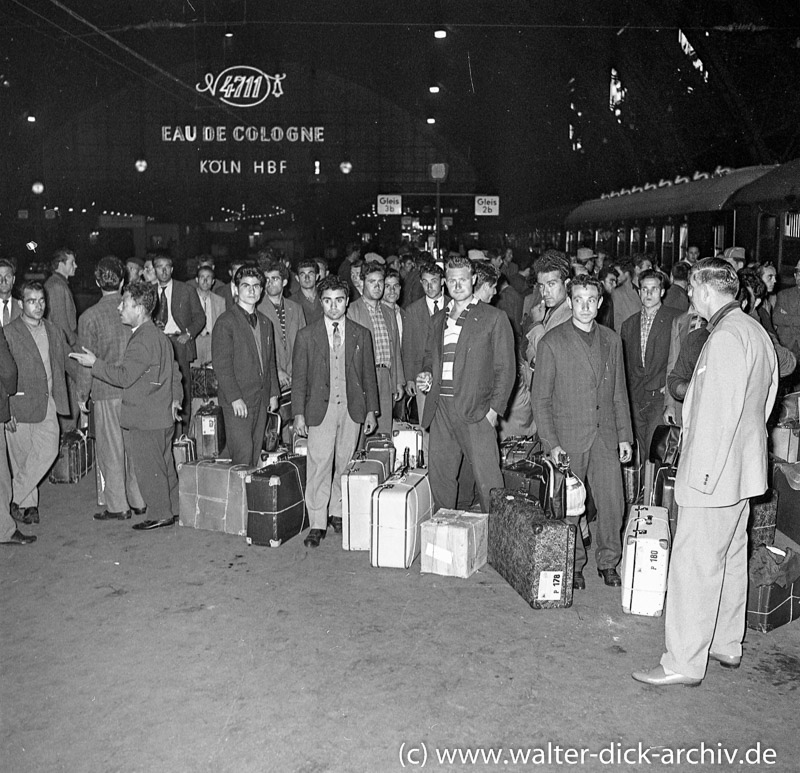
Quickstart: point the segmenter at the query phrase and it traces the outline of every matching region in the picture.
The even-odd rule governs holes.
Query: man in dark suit
[[[647,270],[639,276],[639,294],[641,301],[641,310],[624,321],[620,333],[623,345],[629,394],[637,439],[645,456],[649,453],[650,440],[656,427],[663,422],[664,403],[667,369],[673,320],[682,313],[677,309],[665,306],[661,301],[664,295],[663,276],[659,271]]]
[[[625,505],[620,464],[631,460],[632,429],[624,374],[622,344],[618,335],[595,321],[602,299],[601,282],[588,275],[579,275],[570,282],[568,302],[572,311],[572,320],[550,330],[540,341],[537,349],[536,368],[532,383],[532,407],[540,438],[555,461],[562,452],[568,454],[573,474],[588,481],[594,496],[597,512],[596,555],[598,571],[607,586],[620,586],[621,581],[616,569],[621,557],[621,530]],[[578,538],[576,545],[574,588],[585,589],[583,572],[587,559],[584,541]],[[579,517],[569,517],[577,525]]]
[[[305,315],[306,323],[310,324],[322,318],[323,314],[317,287],[317,283],[319,272],[319,265],[315,259],[301,260],[297,267],[297,277],[299,288],[298,292],[293,298],[303,309]]]
[[[496,426],[498,417],[504,415],[515,381],[516,373],[513,331],[505,313],[480,301],[472,294],[476,276],[469,258],[454,257],[447,260],[445,277],[451,300],[435,317],[428,335],[421,373],[417,376],[417,388],[428,391],[422,422],[423,427],[430,427],[429,475],[435,507],[454,508],[457,500],[457,477],[463,462],[471,466],[483,512],[488,512],[491,488],[502,487]]]
[[[206,325],[206,317],[198,296],[196,290],[182,282],[172,279],[173,263],[169,256],[159,256],[153,261],[158,283],[158,303],[155,319],[157,326],[162,329],[171,342],[181,375],[183,395],[180,418],[184,433],[188,428],[191,407],[191,377],[190,364],[197,356],[195,340]]]
[[[218,318],[212,334],[212,358],[219,385],[219,399],[225,426],[228,452],[235,464],[257,465],[263,444],[268,410],[275,412],[278,408],[280,389],[276,360],[273,324],[256,307],[264,286],[264,273],[256,266],[240,266],[236,273],[237,304]]]
[[[687,290],[689,273],[691,266],[685,262],[679,261],[672,268],[670,279],[671,285],[664,296],[663,303],[665,306],[675,308],[682,312],[688,311],[690,304]]]
[[[132,458],[138,484],[151,518],[133,525],[135,530],[147,530],[173,525],[178,515],[178,484],[172,451],[174,426],[181,403],[181,377],[170,342],[151,320],[156,305],[157,287],[140,280],[126,287],[119,310],[122,323],[132,328],[132,334],[120,364],[105,362],[84,346],[82,352],[69,355],[85,367],[91,367],[92,376],[122,389],[122,405],[120,415],[125,453]]]
[[[22,310],[20,302],[12,296],[15,280],[15,266],[10,260],[4,259],[0,259],[0,326],[4,327],[22,314]]]
[[[305,540],[307,547],[318,547],[329,522],[337,534],[342,530],[341,475],[357,447],[361,424],[367,436],[375,430],[379,401],[372,342],[369,331],[346,316],[349,286],[337,276],[331,275],[319,284],[324,318],[298,331],[293,358],[292,409],[296,434],[308,437],[306,501],[311,528]]]
[[[5,422],[8,422],[11,416],[9,409],[9,396],[15,393],[17,388],[17,367],[9,348],[4,335],[0,329],[0,420],[3,424],[0,428],[0,544],[29,544],[36,541],[36,535],[26,535],[19,531],[10,510],[12,498],[12,483],[7,452]]]
[[[58,414],[65,415],[70,411],[65,374],[67,345],[62,330],[44,318],[46,304],[43,286],[37,282],[27,282],[22,286],[23,314],[3,329],[18,370],[17,393],[10,398],[11,417],[6,425],[8,449],[13,478],[12,516],[25,523],[39,523],[38,486],[56,459],[59,447],[59,435]]]

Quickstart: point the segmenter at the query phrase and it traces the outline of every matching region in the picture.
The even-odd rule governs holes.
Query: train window
[[[791,238],[800,238],[800,212],[787,211],[785,214],[784,236]],[[762,228],[764,227],[763,220],[762,222]]]
[[[616,256],[623,256],[627,254],[626,243],[626,229],[623,227],[618,227],[616,233]]]
[[[645,232],[645,254],[656,254],[656,227],[651,225],[646,227]]]
[[[662,227],[661,256],[661,261],[663,266],[672,266],[674,258],[674,226],[670,225],[666,225]]]
[[[630,229],[629,248],[630,254],[632,255],[640,251],[640,231],[639,227],[633,227]]]
[[[596,251],[601,251],[612,255],[614,251],[613,244],[613,232],[609,230],[604,229],[596,231]]]
[[[686,259],[689,244],[688,223],[681,223],[679,231],[679,252],[681,261]]]

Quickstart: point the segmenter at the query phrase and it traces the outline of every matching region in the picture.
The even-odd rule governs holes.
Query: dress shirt
[[[328,317],[324,317],[327,335],[330,349],[333,349],[333,337],[334,333],[333,322]],[[342,342],[344,343],[345,321],[346,317],[344,315],[341,319],[337,320],[338,324],[338,331],[341,337]]]
[[[164,331],[166,335],[180,334],[185,331],[181,331],[176,322],[172,314],[172,297],[173,281],[171,280],[163,288],[159,284],[158,293],[159,301],[160,301],[163,289],[166,295],[168,308],[168,318],[166,322]]]

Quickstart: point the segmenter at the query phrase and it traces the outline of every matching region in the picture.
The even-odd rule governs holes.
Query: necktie
[[[257,326],[257,314],[254,312],[248,314],[249,324],[254,330]]]
[[[166,288],[162,286],[158,312],[158,321],[164,326],[166,326],[169,317],[168,306],[168,300],[166,294]]]
[[[338,329],[339,323],[337,322],[332,322],[333,330],[333,346],[335,350],[339,349],[342,343],[341,334]]]
[[[9,300],[5,300],[4,305],[2,323],[3,327],[7,326],[10,321],[10,315]]]
[[[436,314],[439,310],[438,300],[434,300],[433,310],[433,314]]]

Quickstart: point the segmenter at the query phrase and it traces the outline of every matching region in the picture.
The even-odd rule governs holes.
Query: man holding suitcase
[[[695,309],[708,323],[709,336],[697,362],[684,400],[682,446],[675,486],[675,497],[679,510],[668,578],[665,625],[665,649],[659,667],[631,674],[635,680],[655,686],[682,685],[697,686],[704,678],[709,658],[728,668],[740,667],[747,600],[747,526],[750,498],[762,494],[767,488],[767,421],[777,392],[778,368],[774,345],[758,321],[744,313],[735,299],[740,286],[736,273],[727,261],[712,257],[698,262],[691,275],[689,292]]]

